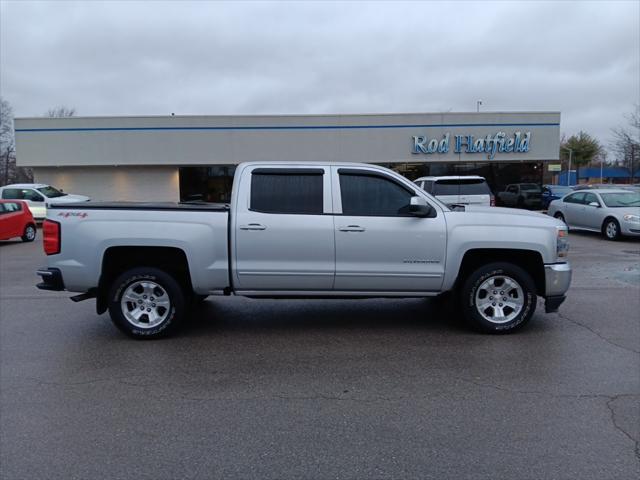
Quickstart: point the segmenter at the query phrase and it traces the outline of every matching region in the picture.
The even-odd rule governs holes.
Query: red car
[[[0,240],[5,240],[16,237],[20,237],[25,242],[30,242],[35,240],[36,236],[36,224],[29,208],[25,202],[17,200],[0,200]]]

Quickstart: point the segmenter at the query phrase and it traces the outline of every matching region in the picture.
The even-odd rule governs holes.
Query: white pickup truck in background
[[[169,333],[181,325],[194,301],[210,295],[235,295],[274,298],[303,298],[428,297],[452,291],[467,321],[482,331],[496,333],[513,331],[532,319],[538,295],[546,299],[546,311],[556,311],[570,286],[571,270],[567,260],[567,228],[562,222],[544,215],[513,209],[469,206],[452,210],[395,172],[374,165],[307,163],[256,163],[239,164],[235,175],[230,205],[208,204],[83,203],[51,206],[43,227],[48,266],[36,272],[42,277],[41,289],[80,292],[73,300],[96,298],[98,314],[108,310],[115,325],[134,338],[151,338]]]

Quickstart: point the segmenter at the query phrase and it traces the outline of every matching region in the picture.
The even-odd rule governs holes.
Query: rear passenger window
[[[18,189],[7,188],[2,191],[2,198],[5,199],[22,199],[23,197],[22,190]]]
[[[409,192],[406,188],[391,180],[382,177],[363,174],[344,174],[340,173],[340,184],[342,203],[342,210],[344,215],[359,216],[390,216],[407,215],[404,209],[408,208],[413,192]]]
[[[267,213],[298,214],[323,214],[323,169],[300,169],[301,173],[297,173],[291,170],[287,171],[280,169],[265,169],[261,168],[252,171],[250,203],[251,210]]]

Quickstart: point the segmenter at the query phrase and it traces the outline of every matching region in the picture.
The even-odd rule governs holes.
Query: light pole
[[[572,154],[573,150],[567,147],[561,147],[561,149],[564,149],[569,151],[568,170],[567,182],[567,186],[570,186],[571,165],[572,158]]]
[[[480,110],[480,105],[482,105],[482,100],[477,100],[476,104],[477,108],[477,112],[481,111]]]

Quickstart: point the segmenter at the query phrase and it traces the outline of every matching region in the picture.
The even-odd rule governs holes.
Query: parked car
[[[432,176],[419,178],[414,182],[422,189],[434,196],[447,205],[460,204],[473,204],[491,206],[495,205],[495,200],[487,183],[484,177],[478,176]]]
[[[7,240],[13,238],[19,237],[25,242],[31,242],[35,240],[37,231],[35,221],[26,202],[20,201],[14,201],[0,200],[0,240]]]
[[[621,235],[634,236],[640,236],[640,193],[622,189],[598,189],[591,191],[577,191],[551,203],[549,208],[548,214],[566,223],[570,229],[579,229],[600,232],[609,240],[617,240]]]
[[[542,209],[542,190],[540,185],[532,183],[508,184],[505,191],[497,193],[498,200],[501,205],[509,207],[523,208]]]
[[[52,206],[43,225],[44,247],[49,265],[36,273],[42,277],[40,289],[82,292],[72,300],[97,299],[97,313],[109,311],[114,325],[135,338],[152,338],[172,331],[187,317],[187,306],[207,295],[233,295],[257,298],[305,298],[428,297],[451,291],[462,313],[475,328],[492,333],[512,332],[530,320],[536,308],[536,296],[545,297],[547,313],[558,309],[570,284],[571,269],[567,261],[567,228],[562,222],[544,215],[518,210],[473,205],[452,210],[397,173],[376,165],[312,163],[254,163],[239,164],[235,173],[230,204],[89,203]]]
[[[0,199],[21,200],[27,203],[35,219],[41,221],[46,217],[47,205],[66,203],[73,203],[89,201],[90,197],[82,195],[68,194],[49,185],[43,184],[11,184],[0,188]]]
[[[635,191],[640,191],[640,184],[580,184],[573,187],[574,190],[580,190],[603,189],[619,189]]]
[[[554,185],[544,185],[542,188],[542,201],[541,205],[542,209],[548,209],[550,202],[557,199],[561,198],[565,195],[574,191],[572,187],[568,186]]]

